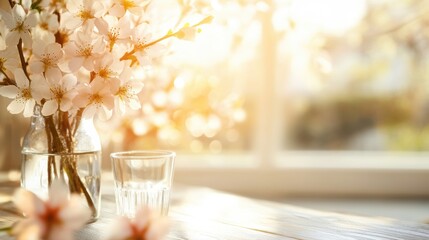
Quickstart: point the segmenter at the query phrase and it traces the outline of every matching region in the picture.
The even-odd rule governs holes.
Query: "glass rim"
[[[110,156],[113,159],[134,159],[138,160],[138,159],[142,160],[146,159],[163,158],[171,158],[176,156],[176,153],[172,151],[164,150],[131,150],[133,151],[129,151],[115,152],[111,153]]]

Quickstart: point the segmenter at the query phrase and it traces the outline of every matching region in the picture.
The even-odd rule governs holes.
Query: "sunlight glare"
[[[292,3],[291,10],[292,18],[298,23],[296,24],[304,23],[315,26],[319,30],[334,34],[340,35],[354,26],[361,20],[366,13],[367,10],[366,1],[362,0],[299,0]]]

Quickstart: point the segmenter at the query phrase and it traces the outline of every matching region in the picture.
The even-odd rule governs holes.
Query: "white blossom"
[[[148,46],[150,45],[147,45],[155,40],[152,38],[151,29],[149,24],[143,23],[136,27],[132,36],[132,40],[135,46],[138,50],[135,55],[140,65],[144,66],[152,63],[152,60],[161,56],[165,48],[165,46],[159,43]]]
[[[128,11],[133,14],[138,15],[143,15],[144,10],[144,6],[148,4],[151,1],[145,0],[114,0],[111,2],[113,2],[112,6],[109,10],[109,13],[114,16],[119,17],[120,17],[124,16],[127,11]]]
[[[49,190],[49,199],[45,201],[39,198],[33,193],[27,190],[21,188],[15,192],[13,201],[18,208],[25,214],[26,218],[15,225],[11,233],[16,236],[18,240],[38,239],[51,240],[69,240],[73,239],[73,232],[81,228],[90,218],[90,210],[84,204],[80,196],[76,194],[70,196],[68,187],[61,180],[54,180]]]
[[[75,88],[77,84],[77,78],[72,74],[67,74],[63,76],[59,72],[58,75],[49,77],[45,79],[42,75],[36,76],[38,77],[33,77],[33,86],[32,88],[35,99],[39,101],[43,99],[45,100],[41,111],[42,115],[47,116],[51,115],[60,110],[63,112],[69,111],[73,106],[72,100],[77,94]]]
[[[24,10],[28,11],[32,9],[31,8],[32,0],[14,0],[12,1],[16,3],[14,4],[21,4],[21,6],[22,6]]]
[[[168,231],[169,224],[167,219],[157,215],[152,211],[146,207],[137,211],[135,219],[129,219],[125,217],[121,217],[116,220],[109,229],[107,240],[124,240],[131,239],[154,240],[160,240],[164,239]]]
[[[17,86],[13,85],[4,86],[0,88],[0,95],[14,100],[8,105],[7,110],[13,114],[17,114],[23,112],[25,117],[31,117],[33,114],[33,109],[36,103],[32,95],[32,91],[30,87],[30,83],[28,79],[25,75],[22,69],[18,68],[13,71],[15,79]]]
[[[78,91],[78,95],[74,98],[73,102],[76,106],[80,108],[84,108],[83,117],[88,118],[92,118],[95,114],[102,120],[108,120],[112,114],[112,110],[114,106],[114,99],[110,89],[110,86],[105,84],[101,81],[94,81],[90,84],[86,84],[80,87]]]
[[[29,67],[32,73],[36,74],[45,73],[46,77],[56,76],[61,73],[58,67],[59,60],[63,57],[64,54],[61,48],[61,44],[55,43],[48,44],[43,47],[43,43],[40,43],[39,46],[34,46],[33,51],[33,55],[29,62]]]
[[[114,78],[118,77],[121,71],[123,70],[124,66],[124,62],[118,60],[114,55],[110,54],[106,54],[101,58],[99,58],[94,61],[94,74],[95,72],[94,78],[97,80],[101,79],[105,83]]]
[[[105,49],[105,45],[102,38],[91,34],[79,31],[76,35],[76,39],[65,44],[64,50],[67,55],[68,66],[71,71],[74,72],[78,71],[82,66],[89,71],[92,71],[94,68],[94,62],[95,58],[100,57]]]
[[[35,38],[41,39],[45,39],[49,42],[54,42],[55,40],[55,33],[58,31],[59,27],[58,16],[48,11],[41,11],[39,15],[38,16],[38,23],[36,27],[34,28],[32,33],[33,35],[33,39],[35,39],[34,35],[38,37]]]
[[[0,51],[0,69],[3,71],[10,70],[10,71],[14,69],[19,67],[20,65],[19,59],[18,52],[16,48],[7,48],[7,49]]]
[[[112,90],[115,96],[115,106],[118,110],[120,114],[124,114],[127,106],[134,110],[137,110],[141,108],[140,101],[137,94],[141,92],[143,88],[143,83],[137,80],[131,79],[130,75],[131,75],[130,71],[124,70],[119,79],[115,79]]]
[[[9,30],[9,32],[6,37],[6,44],[9,46],[17,45],[20,39],[22,39],[24,46],[29,47],[32,45],[31,30],[32,27],[36,26],[37,22],[37,18],[35,12],[30,10],[28,15],[20,4],[15,4],[12,10],[12,14],[10,14],[4,10],[0,9],[0,13],[6,25]]]
[[[131,30],[130,26],[131,20],[129,17],[125,16],[119,19],[113,16],[108,15],[104,17],[96,20],[95,24],[100,34],[102,34],[107,43],[111,51],[116,43],[126,43],[126,42],[131,34]]]
[[[81,0],[69,0],[66,5],[68,12],[63,13],[64,23],[63,21],[64,26],[68,29],[75,29],[80,26],[85,25],[90,28],[93,28],[94,20],[104,15],[107,10],[105,5],[105,1]]]

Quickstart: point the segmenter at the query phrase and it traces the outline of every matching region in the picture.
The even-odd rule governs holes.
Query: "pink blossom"
[[[90,218],[90,210],[84,205],[80,196],[74,194],[70,196],[68,188],[63,181],[58,180],[53,182],[49,190],[49,199],[44,201],[28,190],[23,189],[19,189],[15,192],[13,201],[18,208],[23,212],[26,218],[15,225],[11,233],[16,236],[18,240],[36,239],[55,240],[61,239],[64,240],[69,240],[73,239],[73,232],[81,228]]]
[[[164,238],[168,231],[168,222],[166,218],[161,217],[157,215],[148,208],[142,208],[136,213],[136,217],[132,220],[125,217],[121,217],[116,220],[112,225],[110,232],[109,232],[107,240],[160,240]]]

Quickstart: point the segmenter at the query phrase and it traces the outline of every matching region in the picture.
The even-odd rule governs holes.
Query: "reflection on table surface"
[[[391,219],[371,218],[316,211],[283,204],[242,197],[205,188],[192,187],[175,184],[172,195],[169,215],[172,221],[171,230],[167,239],[193,239],[197,240],[206,239],[294,239],[420,239],[429,239],[429,225],[414,223],[403,222]],[[76,239],[89,240],[103,239],[104,230],[116,216],[113,192],[113,183],[104,181],[102,186],[102,211],[100,219],[95,223],[89,225],[76,235]],[[5,210],[10,209],[10,203],[2,204],[1,217],[3,222],[11,222],[11,217],[20,218]],[[0,189],[4,197],[10,195],[18,184],[17,183],[1,184]],[[4,236],[0,239],[12,239]]]

